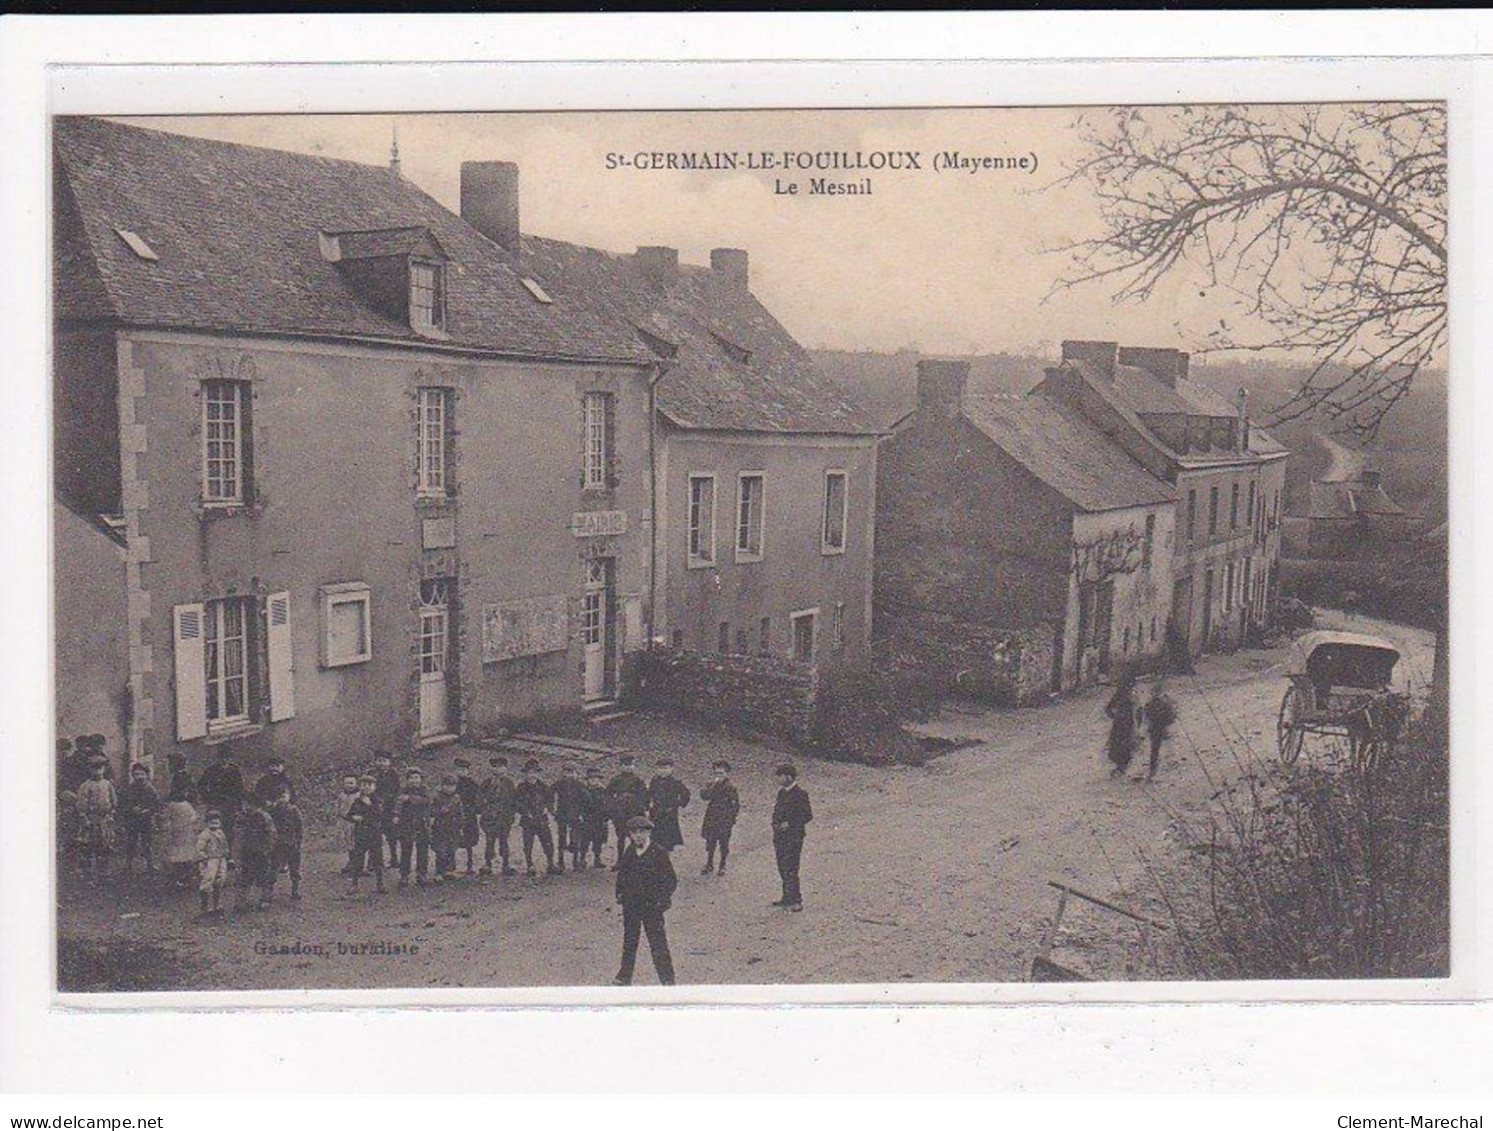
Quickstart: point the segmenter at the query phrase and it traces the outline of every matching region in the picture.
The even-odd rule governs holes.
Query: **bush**
[[[1314,613],[1310,605],[1299,599],[1292,597],[1282,597],[1278,602],[1276,611],[1275,622],[1276,627],[1289,631],[1300,631],[1312,628],[1315,620]]]
[[[830,759],[857,762],[870,765],[923,764],[930,755],[921,740],[902,726],[907,718],[924,717],[938,704],[935,690],[909,674],[872,671],[864,674],[843,675],[827,680],[820,688],[819,707],[809,744],[811,752]]]

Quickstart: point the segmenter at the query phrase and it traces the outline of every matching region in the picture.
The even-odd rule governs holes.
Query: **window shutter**
[[[616,427],[616,395],[608,395],[603,398],[604,412],[604,438],[606,465],[605,469],[606,483],[609,488],[616,488],[620,483],[620,463]]]
[[[267,602],[267,650],[269,673],[269,717],[272,722],[290,718],[295,715],[292,641],[290,617],[290,595],[287,591],[269,595]]]
[[[173,610],[173,629],[177,726],[177,737],[180,742],[200,738],[207,734],[206,687],[204,649],[204,605],[200,603],[177,605]]]

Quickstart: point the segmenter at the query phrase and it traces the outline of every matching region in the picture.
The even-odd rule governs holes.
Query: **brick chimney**
[[[749,256],[747,251],[733,248],[716,248],[711,251],[710,258],[711,268],[733,284],[734,288],[745,294],[749,291]]]
[[[1063,340],[1061,347],[1063,361],[1086,361],[1096,369],[1103,378],[1113,380],[1117,363],[1118,343],[1114,342],[1081,340]]]
[[[460,177],[460,213],[463,219],[496,244],[512,254],[518,254],[520,241],[519,168],[515,163],[496,161],[462,162]]]
[[[1118,352],[1118,364],[1142,368],[1171,388],[1176,389],[1178,381],[1188,377],[1190,355],[1177,349],[1154,347],[1121,347]]]
[[[919,360],[917,364],[917,397],[919,411],[952,417],[961,411],[965,390],[970,369],[969,361],[931,358]]]
[[[679,259],[678,249],[664,246],[639,246],[634,255],[634,259],[639,268],[657,285],[666,286],[678,277]]]

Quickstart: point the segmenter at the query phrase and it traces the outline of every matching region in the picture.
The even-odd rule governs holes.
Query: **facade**
[[[1375,560],[1387,553],[1404,552],[1422,530],[1423,522],[1408,513],[1386,493],[1379,470],[1358,467],[1350,474],[1313,481],[1308,487],[1304,513],[1288,517],[1286,532],[1288,556],[1300,558],[1327,558],[1339,560]]]
[[[709,267],[681,264],[674,248],[646,247],[622,256],[554,240],[525,238],[526,269],[557,295],[598,303],[600,312],[629,325],[659,360],[661,375],[655,391],[656,508],[654,582],[658,595],[652,629],[655,643],[667,650],[720,657],[715,670],[736,670],[743,682],[758,678],[748,657],[775,656],[825,673],[864,665],[869,659],[877,429],[750,292],[746,251],[716,248]]]
[[[1188,377],[1188,354],[1162,348],[1122,348],[1115,342],[1064,341],[1062,364],[1049,370],[1036,391],[1079,413],[1154,475],[1172,485],[1176,498],[1170,631],[1195,654],[1207,648],[1232,647],[1270,623],[1278,593],[1282,501],[1287,453],[1270,435],[1249,421],[1247,398],[1243,391],[1234,405]]]
[[[878,464],[876,630],[891,654],[931,672],[951,668],[951,684],[1017,703],[1088,683],[1123,664],[1147,661],[1161,652],[1170,607],[1174,493],[1077,413],[1040,395],[980,396],[967,391],[968,363],[927,359],[918,365],[918,406],[882,444]]]
[[[177,749],[196,759],[227,740],[248,756],[275,751],[296,766],[384,746],[433,744],[544,710],[569,709],[621,693],[627,653],[645,646],[650,586],[649,388],[658,367],[634,339],[584,305],[557,302],[523,274],[517,251],[516,182],[511,166],[481,163],[462,167],[462,217],[451,214],[392,170],[175,136],[91,119],[59,119],[56,126],[57,357],[57,490],[86,516],[117,515],[124,540],[118,590],[101,587],[85,616],[103,624],[122,603],[127,670],[105,678],[130,687],[125,754],[149,762]],[[69,569],[58,566],[58,607]]]

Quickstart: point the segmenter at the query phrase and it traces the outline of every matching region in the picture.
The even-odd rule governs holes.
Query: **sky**
[[[123,119],[171,131],[385,165],[396,126],[403,174],[452,210],[459,210],[459,165],[466,160],[509,160],[519,164],[523,231],[622,252],[644,245],[677,246],[684,262],[706,263],[714,246],[749,250],[753,291],[807,347],[887,351],[908,347],[936,353],[1014,352],[1051,356],[1063,338],[1112,339],[1128,344],[1191,347],[1218,324],[1219,306],[1185,272],[1168,281],[1143,305],[1115,306],[1099,285],[1048,297],[1067,260],[1049,250],[1092,232],[1097,222],[1093,198],[1081,187],[1053,187],[1065,164],[1079,152],[1074,109],[936,109],[859,111],[627,112],[380,115],[298,115]],[[608,167],[608,156],[677,152],[919,152],[920,171],[828,172],[640,170]],[[951,150],[973,157],[1035,157],[1036,171],[933,172],[934,155]],[[872,195],[809,196],[811,175],[851,182],[871,176]],[[775,192],[777,182],[799,181],[799,196]]]

